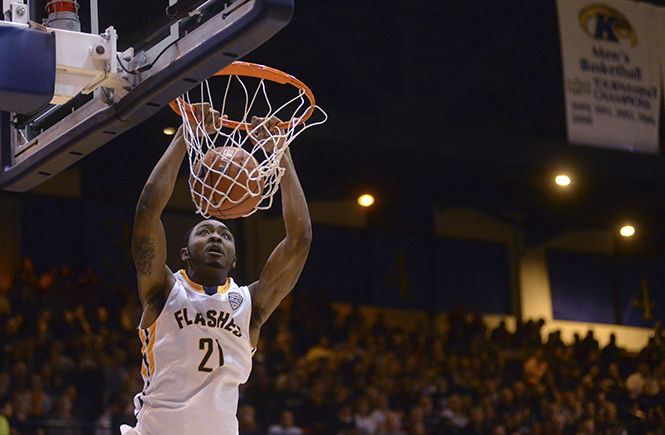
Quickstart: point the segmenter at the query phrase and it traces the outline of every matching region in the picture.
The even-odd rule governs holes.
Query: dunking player
[[[139,332],[142,343],[142,373],[145,388],[134,399],[137,427],[122,425],[121,434],[161,435],[176,434],[181,435],[238,434],[238,426],[236,416],[239,384],[246,382],[250,373],[253,344],[257,344],[260,328],[294,286],[304,266],[311,240],[311,224],[307,204],[288,149],[280,162],[285,171],[281,183],[282,210],[286,235],[270,255],[257,281],[247,286],[238,286],[228,275],[236,263],[234,237],[224,223],[211,219],[196,224],[187,235],[186,244],[180,251],[187,268],[174,273],[166,266],[166,239],[160,216],[172,193],[179,168],[186,152],[181,127],[150,175],[138,201],[136,212],[132,245],[134,260],[137,270],[139,294],[143,309]],[[273,127],[277,120],[270,119],[269,128]]]

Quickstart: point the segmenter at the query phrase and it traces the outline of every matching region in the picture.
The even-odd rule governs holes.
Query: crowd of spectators
[[[617,346],[614,340],[601,348],[591,331],[567,345],[556,331],[541,339],[542,321],[519,322],[513,332],[503,323],[489,331],[481,316],[459,310],[415,324],[403,318],[362,317],[357,310],[334,310],[322,294],[299,290],[284,301],[263,329],[249,382],[241,387],[238,414],[241,434],[340,434],[344,435],[473,434],[665,434],[665,335],[657,325],[647,346],[638,353],[628,353]],[[0,435],[13,434],[108,435],[117,433],[120,423],[134,423],[132,397],[143,388],[139,370],[140,344],[136,330],[141,311],[135,289],[130,285],[105,285],[90,270],[77,275],[65,266],[39,275],[26,258],[8,291],[0,291],[0,328],[2,352],[0,363]]]

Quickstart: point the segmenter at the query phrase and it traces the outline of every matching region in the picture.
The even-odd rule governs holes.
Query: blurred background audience
[[[508,331],[504,322],[490,331],[480,315],[459,310],[418,325],[394,326],[383,317],[365,318],[356,310],[335,310],[325,296],[298,289],[281,306],[262,330],[250,381],[241,387],[238,415],[241,434],[341,434],[346,435],[471,434],[665,434],[665,335],[658,324],[648,345],[638,353],[628,353],[617,346],[614,336],[602,349],[591,331],[568,346],[557,331],[541,340],[542,321],[518,322],[515,332]],[[0,371],[0,434],[78,434],[115,435],[121,423],[134,423],[132,398],[142,387],[139,362],[140,344],[136,329],[141,311],[133,285],[105,285],[89,270],[77,275],[65,266],[39,274],[26,258],[9,291],[0,295],[0,329],[2,348]]]

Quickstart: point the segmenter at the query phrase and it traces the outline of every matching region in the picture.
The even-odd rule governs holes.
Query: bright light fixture
[[[168,126],[163,129],[163,133],[166,135],[174,135],[176,131],[176,128],[174,127]]]
[[[620,228],[620,235],[624,237],[633,237],[636,231],[635,228],[631,225],[625,225]]]
[[[360,196],[359,196],[357,200],[358,204],[364,207],[367,207],[372,206],[375,200],[373,196],[369,194],[364,194]]]
[[[571,181],[571,178],[567,175],[564,174],[560,174],[555,177],[555,181],[557,185],[564,187],[570,185]]]

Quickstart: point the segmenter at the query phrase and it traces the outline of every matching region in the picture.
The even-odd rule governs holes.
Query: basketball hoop
[[[307,128],[326,122],[327,115],[316,103],[313,93],[305,84],[293,76],[276,69],[257,64],[237,61],[215,74],[212,78],[201,83],[197,90],[191,90],[170,103],[170,107],[181,116],[183,123],[183,138],[187,142],[190,170],[189,185],[196,212],[205,217],[231,203],[238,204],[238,183],[235,183],[233,196],[230,188],[221,192],[218,185],[211,186],[207,181],[210,171],[219,172],[219,168],[211,167],[204,157],[207,151],[222,147],[235,147],[243,149],[258,161],[258,166],[250,171],[248,180],[253,186],[262,185],[263,190],[247,189],[242,197],[242,201],[252,198],[258,204],[242,216],[249,216],[258,210],[271,208],[273,195],[277,192],[284,170],[279,163],[289,144]],[[209,105],[214,119],[205,123],[202,105]],[[268,121],[274,117],[281,119],[274,130],[268,131]],[[216,78],[226,77],[226,85],[220,90],[220,80],[210,80]],[[251,119],[255,116],[263,120],[253,127]],[[315,122],[308,122],[315,113],[321,114]],[[222,94],[216,104],[213,100],[213,95]]]

